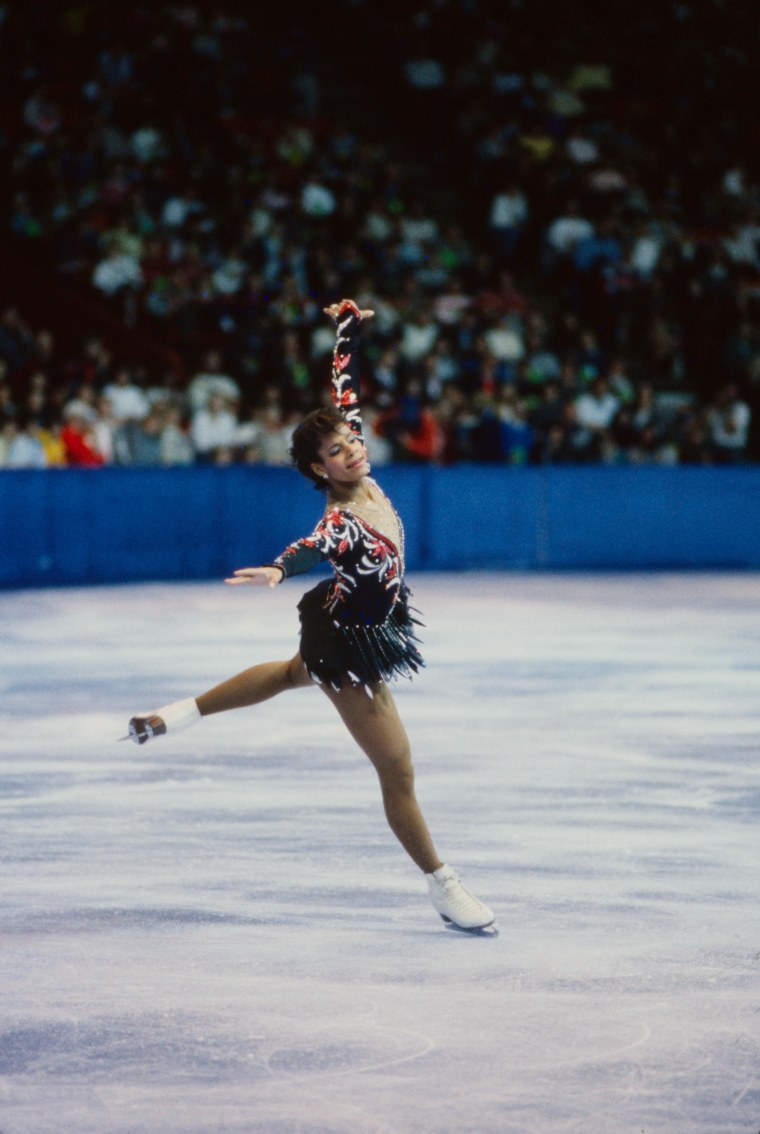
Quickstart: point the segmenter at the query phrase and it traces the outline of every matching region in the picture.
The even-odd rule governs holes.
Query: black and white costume
[[[303,596],[298,606],[301,622],[301,656],[313,681],[340,689],[344,682],[363,684],[404,676],[412,677],[424,663],[417,649],[413,626],[420,624],[409,614],[408,590],[403,581],[404,564],[403,529],[397,516],[401,547],[394,544],[388,536],[380,533],[346,503],[333,505],[310,535],[295,542],[273,561],[287,577],[307,571],[322,561],[330,561],[335,577],[322,582]],[[363,440],[359,403],[358,337],[361,315],[353,303],[346,303],[339,312],[332,368],[332,399],[356,435]]]
[[[311,679],[334,690],[380,683],[402,675],[411,677],[424,663],[418,651],[404,578],[403,528],[390,503],[373,481],[370,493],[360,493],[363,502],[333,502],[311,535],[292,543],[274,562],[285,577],[303,572],[325,560],[331,564],[334,575],[307,592],[300,601],[301,635],[300,655]],[[380,775],[387,818],[406,850],[425,873],[432,904],[446,924],[466,931],[495,933],[493,911],[467,891],[453,869],[440,862],[412,792],[412,767],[405,735],[392,710],[393,700],[383,686],[374,690],[374,707],[346,692],[335,701],[346,705],[347,721],[357,720],[356,711],[363,712],[362,745]],[[252,705],[304,682],[300,665],[295,682],[289,661],[255,665],[197,698],[189,698],[130,718],[128,737],[141,744],[166,733],[180,731],[209,714]],[[345,301],[339,306],[332,375],[333,397],[349,429],[363,441],[358,395],[358,330],[362,314],[352,302]],[[341,445],[357,446],[337,420]],[[261,578],[261,569],[244,569],[235,576]],[[369,508],[377,517],[381,532],[361,512]],[[358,467],[357,484],[365,480],[359,463],[344,467]]]

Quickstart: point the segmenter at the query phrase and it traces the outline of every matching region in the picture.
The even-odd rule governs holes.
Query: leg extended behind
[[[179,731],[197,722],[201,717],[258,704],[288,690],[312,684],[300,655],[296,654],[291,660],[263,663],[249,668],[223,682],[195,698],[189,698],[131,718],[129,725],[129,736],[138,743],[143,743],[156,736]]]

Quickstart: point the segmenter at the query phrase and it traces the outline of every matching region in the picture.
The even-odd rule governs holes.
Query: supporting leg
[[[442,866],[414,792],[414,772],[408,738],[389,690],[385,684],[379,683],[372,687],[372,696],[363,686],[348,686],[339,691],[323,687],[356,742],[369,758],[376,770],[379,778],[387,820],[392,830],[414,862],[426,873],[431,873]]]

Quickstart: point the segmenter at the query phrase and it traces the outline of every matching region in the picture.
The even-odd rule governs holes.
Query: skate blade
[[[485,926],[468,928],[458,925],[443,915],[440,915],[447,929],[475,937],[499,937],[499,931],[494,921]]]

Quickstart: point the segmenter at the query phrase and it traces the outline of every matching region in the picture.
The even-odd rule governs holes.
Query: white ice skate
[[[188,699],[174,703],[149,713],[138,714],[131,718],[128,725],[128,734],[118,739],[123,741],[131,739],[138,744],[142,744],[158,736],[183,730],[200,720],[200,713],[194,699]]]
[[[495,916],[492,910],[468,891],[462,884],[456,873],[445,864],[433,872],[425,875],[432,904],[445,923],[452,928],[475,933],[486,931],[493,935],[497,932],[494,925]]]

